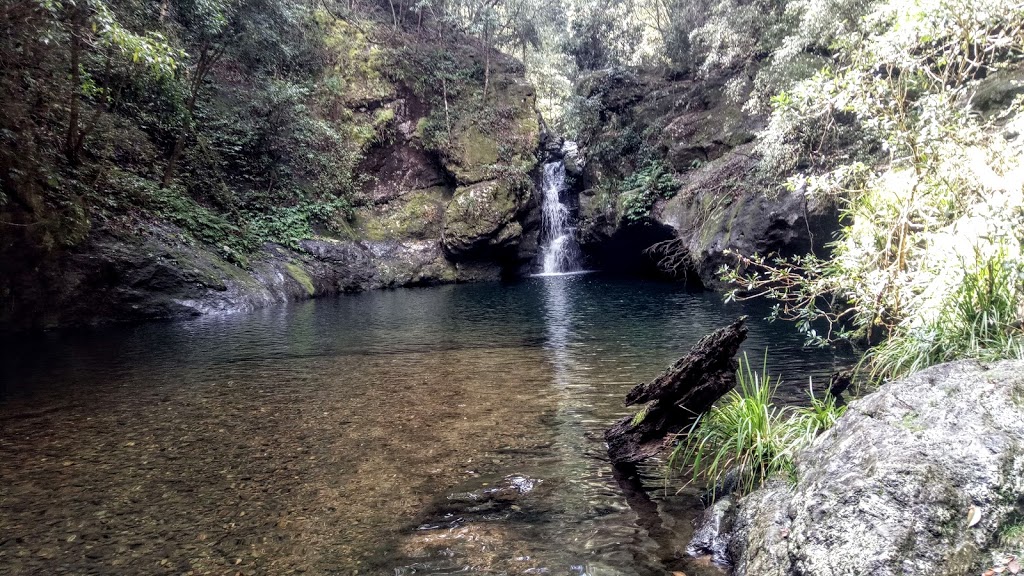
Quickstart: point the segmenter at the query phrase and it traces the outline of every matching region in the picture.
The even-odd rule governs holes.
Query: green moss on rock
[[[429,189],[412,192],[386,204],[362,209],[356,215],[354,232],[356,236],[370,240],[393,240],[414,239],[419,240],[439,237],[441,228],[447,194],[445,187],[435,187]]]
[[[510,239],[499,234],[513,219],[519,207],[517,188],[504,181],[492,180],[457,189],[445,212],[442,242],[445,249],[452,255],[461,255],[495,242],[506,242]]]
[[[315,295],[315,287],[310,276],[304,269],[293,263],[286,263],[285,266],[290,276],[303,287],[310,296]]]
[[[513,179],[530,171],[536,164],[535,152],[540,143],[540,127],[535,108],[535,89],[512,76],[496,75],[491,90],[483,104],[476,100],[453,103],[452,114],[444,119],[445,130],[450,123],[450,132],[441,135],[440,141],[432,143],[441,156],[446,168],[462,186],[496,178]],[[424,126],[417,126],[417,131],[425,131],[428,127]]]

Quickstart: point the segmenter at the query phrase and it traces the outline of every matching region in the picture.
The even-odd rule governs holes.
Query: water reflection
[[[692,575],[700,573],[673,557],[690,529],[684,517],[691,500],[623,488],[604,459],[603,429],[628,412],[621,402],[630,386],[656,376],[704,334],[745,313],[751,315],[750,351],[757,355],[771,343],[769,363],[787,376],[792,395],[803,395],[808,373],[828,373],[836,359],[828,353],[801,350],[799,335],[757,320],[765,312],[749,305],[724,305],[716,294],[692,294],[673,285],[627,282],[588,275],[534,278],[514,285],[470,285],[378,292],[195,321],[43,335],[0,344],[0,533],[19,535],[0,542],[7,574],[146,572],[166,559],[174,572],[211,572],[229,566],[252,573],[331,573],[396,574],[460,572],[654,575],[678,569]],[[529,493],[492,497],[488,493],[512,474],[542,481]]]
[[[569,384],[570,361],[569,342],[572,318],[571,303],[568,296],[567,284],[571,282],[572,276],[547,276],[542,278],[544,293],[544,321],[547,338],[545,346],[552,354],[552,359],[555,377],[554,381],[557,387],[566,388]]]

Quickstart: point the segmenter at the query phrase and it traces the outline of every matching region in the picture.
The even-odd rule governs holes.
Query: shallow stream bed
[[[605,459],[601,431],[627,412],[621,401],[631,385],[654,378],[706,333],[745,313],[751,316],[747,351],[759,360],[767,347],[769,366],[786,377],[779,394],[788,400],[805,396],[808,375],[823,383],[839,361],[830,352],[801,349],[801,338],[788,326],[761,322],[767,311],[755,305],[722,305],[720,294],[688,292],[677,286],[581,275],[534,278],[510,285],[485,284],[374,292],[222,317],[38,336],[3,343],[0,401],[0,574],[506,574],[643,575],[682,571],[691,576],[715,572],[682,553],[700,505],[692,490],[678,493],[679,480],[666,481],[658,465],[648,468],[647,492],[627,491]]]

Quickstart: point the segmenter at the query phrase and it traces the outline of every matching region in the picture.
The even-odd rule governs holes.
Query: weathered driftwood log
[[[623,418],[605,432],[610,458],[614,464],[635,464],[658,453],[679,432],[692,424],[696,417],[710,409],[719,398],[735,386],[737,365],[735,356],[748,331],[745,325],[746,317],[741,317],[732,324],[702,338],[690,351],[663,374],[651,382],[635,386],[626,396],[626,406],[648,403],[637,414]]]

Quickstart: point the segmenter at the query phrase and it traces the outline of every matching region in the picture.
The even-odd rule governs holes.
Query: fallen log
[[[736,385],[737,362],[734,357],[748,333],[744,317],[704,337],[684,356],[659,377],[648,383],[639,384],[628,392],[625,404],[629,406],[646,403],[645,407],[632,416],[624,417],[604,433],[609,455],[613,464],[635,464],[655,455],[670,443],[675,435],[691,425],[699,415],[709,410],[717,400]]]

